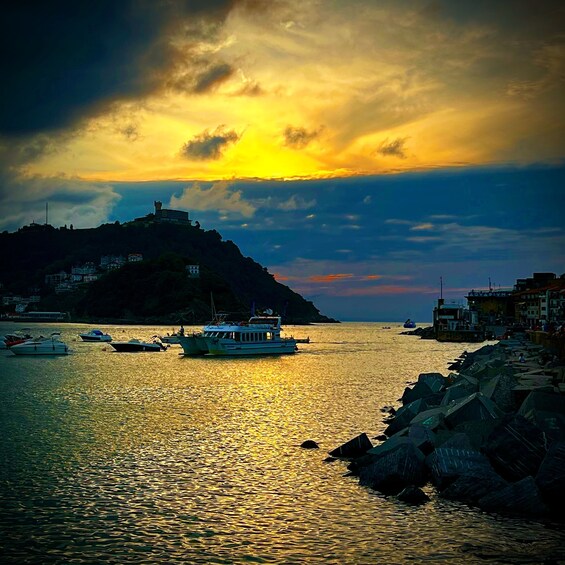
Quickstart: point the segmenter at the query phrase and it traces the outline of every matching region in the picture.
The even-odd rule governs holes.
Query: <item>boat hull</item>
[[[51,343],[46,344],[42,343],[23,343],[11,347],[10,350],[14,355],[24,355],[28,356],[33,355],[37,356],[41,355],[46,356],[66,355],[69,354],[68,346],[62,343],[51,344]]]
[[[185,356],[196,356],[203,355],[208,353],[208,348],[205,340],[202,336],[198,335],[191,335],[187,336],[178,336],[178,342],[181,346]]]
[[[210,356],[252,356],[275,355],[293,354],[297,352],[296,341],[293,339],[267,342],[245,343],[214,338],[205,338],[207,343],[208,351],[205,355]]]
[[[79,334],[83,342],[111,342],[112,340],[111,336],[107,335],[103,336],[92,336]]]
[[[160,345],[147,344],[139,343],[131,344],[133,343],[122,343],[116,342],[110,345],[118,352],[154,352],[163,351]]]

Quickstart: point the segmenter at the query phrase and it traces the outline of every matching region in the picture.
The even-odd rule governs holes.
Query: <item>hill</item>
[[[248,257],[244,257],[232,241],[224,241],[216,230],[203,230],[197,225],[153,222],[151,215],[125,224],[105,224],[93,229],[71,229],[32,224],[12,233],[0,233],[0,246],[5,251],[0,257],[0,278],[3,294],[40,295],[42,301],[30,305],[27,309],[69,311],[73,320],[144,323],[203,323],[211,317],[210,300],[212,295],[217,309],[247,317],[253,304],[258,310],[270,308],[281,314],[287,323],[335,322],[319,312],[312,303],[274,279],[267,269]],[[64,272],[74,279],[80,279],[80,275],[70,275],[74,266],[77,273],[86,264],[97,271],[93,282],[68,284],[69,288],[54,285],[51,281]],[[100,271],[101,257],[131,257],[135,258],[143,257],[143,261],[126,263],[116,270]],[[191,276],[187,269],[191,265],[198,266],[197,276]]]

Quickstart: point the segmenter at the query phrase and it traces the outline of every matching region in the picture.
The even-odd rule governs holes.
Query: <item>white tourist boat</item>
[[[65,355],[69,354],[69,349],[67,345],[59,339],[60,333],[53,333],[50,337],[46,338],[45,337],[33,338],[19,344],[10,347],[10,351],[16,355]]]
[[[204,326],[202,332],[184,336],[179,336],[179,342],[183,349],[185,355],[234,356],[271,355],[292,354],[297,351],[297,341],[292,337],[281,337],[281,317],[274,315],[265,315],[263,316],[252,316],[247,322],[238,322],[228,321],[222,316]]]
[[[88,332],[80,333],[79,336],[83,341],[88,342],[112,342],[112,337],[108,334],[98,329],[93,329]]]

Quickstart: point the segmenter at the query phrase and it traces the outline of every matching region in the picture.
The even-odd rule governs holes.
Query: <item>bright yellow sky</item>
[[[218,35],[199,42],[169,38],[182,51],[187,74],[205,59],[207,65],[229,65],[230,75],[199,95],[181,88],[181,79],[172,70],[166,86],[142,100],[119,104],[91,119],[59,145],[58,150],[28,165],[28,173],[107,181],[183,179],[280,178],[342,176],[449,166],[558,161],[563,153],[562,101],[564,48],[552,35],[516,37],[520,30],[505,29],[503,21],[467,17],[458,19],[452,14],[422,10],[419,3],[335,2],[306,2],[295,5],[293,11],[275,10],[268,12],[233,11]],[[212,157],[196,160],[180,153],[185,143],[217,133],[235,136]],[[284,134],[288,127],[305,137],[291,144]]]

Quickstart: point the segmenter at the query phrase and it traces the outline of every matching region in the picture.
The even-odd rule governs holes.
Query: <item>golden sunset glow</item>
[[[260,178],[264,179],[317,178],[512,161],[523,163],[560,158],[559,139],[563,132],[553,121],[565,51],[559,46],[526,52],[526,45],[510,43],[495,27],[503,23],[465,23],[403,5],[362,3],[354,11],[347,3],[333,2],[331,12],[325,4],[304,3],[290,12],[281,8],[258,15],[243,9],[234,9],[218,34],[196,44],[179,42],[173,35],[168,39],[187,58],[203,57],[225,70],[214,83],[210,77],[207,91],[180,93],[178,69],[172,70],[167,85],[136,103],[116,103],[110,111],[90,118],[70,137],[62,139],[57,151],[28,164],[27,173],[50,176],[61,173],[95,181],[138,181],[143,180]],[[212,132],[220,126],[234,135],[213,154],[199,158],[182,154],[182,146],[199,135]],[[488,66],[498,66],[499,73],[493,76]]]

